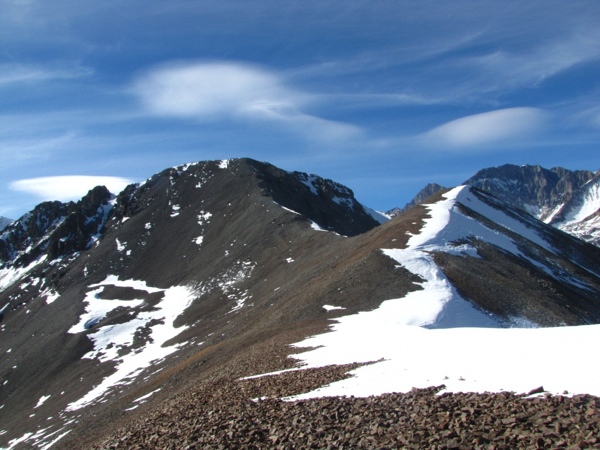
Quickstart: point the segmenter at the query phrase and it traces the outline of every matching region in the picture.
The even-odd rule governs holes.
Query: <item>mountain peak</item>
[[[98,186],[89,191],[80,201],[64,203],[57,201],[43,202],[6,228],[0,236],[0,264],[12,264],[23,267],[45,254],[52,260],[58,257],[65,256],[84,249],[89,245],[91,240],[98,236],[106,220],[112,206],[110,200],[115,197],[103,186]]]
[[[435,194],[443,190],[448,189],[436,183],[428,183],[413,199],[402,208],[395,208],[389,211],[389,214],[395,216],[415,206],[424,202],[430,197]]]

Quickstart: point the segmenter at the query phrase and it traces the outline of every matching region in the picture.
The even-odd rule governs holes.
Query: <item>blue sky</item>
[[[92,184],[107,184],[116,191],[129,181],[141,181],[164,168],[193,161],[247,156],[272,163],[282,168],[315,173],[348,185],[362,202],[381,211],[406,204],[428,181],[454,187],[481,168],[509,163],[600,170],[600,2],[592,1],[352,1],[179,1],[2,0],[0,8],[0,215],[17,218],[43,200],[76,198]]]

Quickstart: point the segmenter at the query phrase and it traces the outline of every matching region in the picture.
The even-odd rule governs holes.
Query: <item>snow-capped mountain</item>
[[[267,163],[242,159],[194,163],[168,169],[114,196],[101,186],[76,203],[43,203],[0,233],[0,448],[54,448],[79,447],[107,434],[118,418],[134,423],[139,411],[148,411],[159,402],[176,402],[197,386],[285,369],[297,369],[298,359],[313,368],[334,364],[363,363],[384,359],[390,363],[369,365],[392,390],[402,390],[404,385],[389,383],[390,378],[410,384],[420,375],[413,364],[399,371],[400,350],[424,355],[442,342],[450,346],[469,326],[506,332],[496,339],[479,333],[474,341],[489,342],[488,353],[503,354],[502,344],[519,340],[513,332],[545,330],[537,327],[564,326],[542,336],[553,351],[578,357],[588,349],[577,340],[598,340],[600,317],[600,250],[550,226],[480,190],[464,186],[440,193],[389,221],[358,202],[349,188],[314,175],[283,171]],[[600,394],[600,387],[588,375],[598,371],[582,363],[562,381],[548,381],[549,389]],[[461,362],[443,375],[460,385],[459,368],[470,381],[478,377],[481,386],[496,386],[491,378],[471,372]],[[492,375],[508,380],[521,367],[504,358]],[[417,384],[438,382],[440,366]],[[313,343],[324,347],[287,358]],[[472,360],[477,349],[465,346],[461,353]],[[521,386],[541,383],[521,374]],[[279,395],[292,395],[285,382],[280,382]],[[530,358],[551,374],[543,358]],[[536,348],[522,344],[520,352],[537,352]],[[262,395],[257,387],[247,401]]]
[[[595,245],[600,246],[600,196],[599,192],[600,180],[600,172],[595,174],[590,171],[571,171],[560,167],[547,169],[537,166],[526,165],[520,166],[507,164],[503,166],[483,169],[462,184],[470,185],[493,195],[507,204],[527,212],[542,221]],[[429,197],[445,188],[432,182],[421,191],[404,208],[395,208],[387,213],[395,215],[425,201]]]
[[[504,165],[504,166],[481,170],[464,183],[478,188],[490,193],[506,203],[526,211],[535,217],[580,238],[597,245],[600,243],[600,233],[598,213],[600,209],[600,197],[599,193],[600,174],[589,171],[572,171],[558,167],[547,170],[539,166],[529,166]]]

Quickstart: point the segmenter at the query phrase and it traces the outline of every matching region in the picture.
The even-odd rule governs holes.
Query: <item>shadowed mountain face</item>
[[[386,299],[401,298],[424,287],[424,276],[387,255],[392,250],[412,249],[411,238],[420,234],[434,213],[430,207],[419,205],[382,224],[382,218],[357,202],[349,188],[314,175],[283,171],[269,164],[243,159],[195,163],[165,170],[140,185],[131,185],[116,197],[100,186],[77,203],[44,203],[0,233],[0,355],[0,445],[21,448],[43,447],[70,434],[82,439],[90,429],[122,416],[133,400],[159,388],[165,396],[227,370],[228,364],[243,355],[264,351],[265,369],[287,368],[291,363],[264,350],[268,340],[293,334],[295,339],[327,328],[329,318],[376,309]],[[543,326],[600,323],[600,250],[549,226],[479,190],[465,188],[454,199],[433,243],[423,250],[442,269],[456,295],[500,326],[510,326],[520,320]],[[449,201],[440,192],[426,202],[445,205]],[[435,320],[431,326],[462,326],[459,322]],[[243,367],[242,375],[257,373],[258,367]],[[342,308],[327,312],[326,304]]]

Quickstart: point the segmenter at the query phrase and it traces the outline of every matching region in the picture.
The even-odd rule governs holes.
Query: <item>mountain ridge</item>
[[[196,383],[234,383],[238,378],[267,372],[298,368],[289,345],[322,333],[346,322],[360,321],[391,305],[411,304],[418,297],[417,309],[386,315],[402,330],[445,330],[486,323],[493,329],[510,329],[519,319],[536,326],[580,325],[600,323],[600,250],[570,236],[471,186],[445,191],[381,224],[368,209],[357,202],[349,188],[313,175],[283,171],[274,166],[248,159],[197,162],[164,170],[138,185],[131,185],[116,197],[99,187],[76,204],[45,206],[23,220],[38,226],[29,241],[19,220],[1,234],[7,252],[0,270],[0,305],[4,314],[0,331],[0,377],[0,408],[11,413],[0,420],[0,444],[15,448],[69,446],[98,439],[114,428],[115,416],[135,421],[143,395],[172,400]],[[338,369],[322,383],[307,384],[298,373],[299,394],[344,377],[346,370]],[[357,344],[349,365],[371,363],[387,356],[368,354],[360,361]],[[363,335],[379,336],[385,326]],[[456,377],[447,381],[448,388],[461,381]],[[316,374],[329,371],[315,366]],[[404,324],[404,316],[416,321]],[[279,391],[293,393],[282,385]]]
[[[572,171],[561,167],[546,169],[538,165],[520,165],[506,164],[502,166],[483,169],[462,183],[476,187],[495,196],[501,200],[530,214],[540,220],[599,247],[600,245],[600,172],[581,170]],[[428,185],[420,192],[403,209],[397,208],[389,212],[396,213],[422,202],[429,196],[446,188],[433,183]]]

